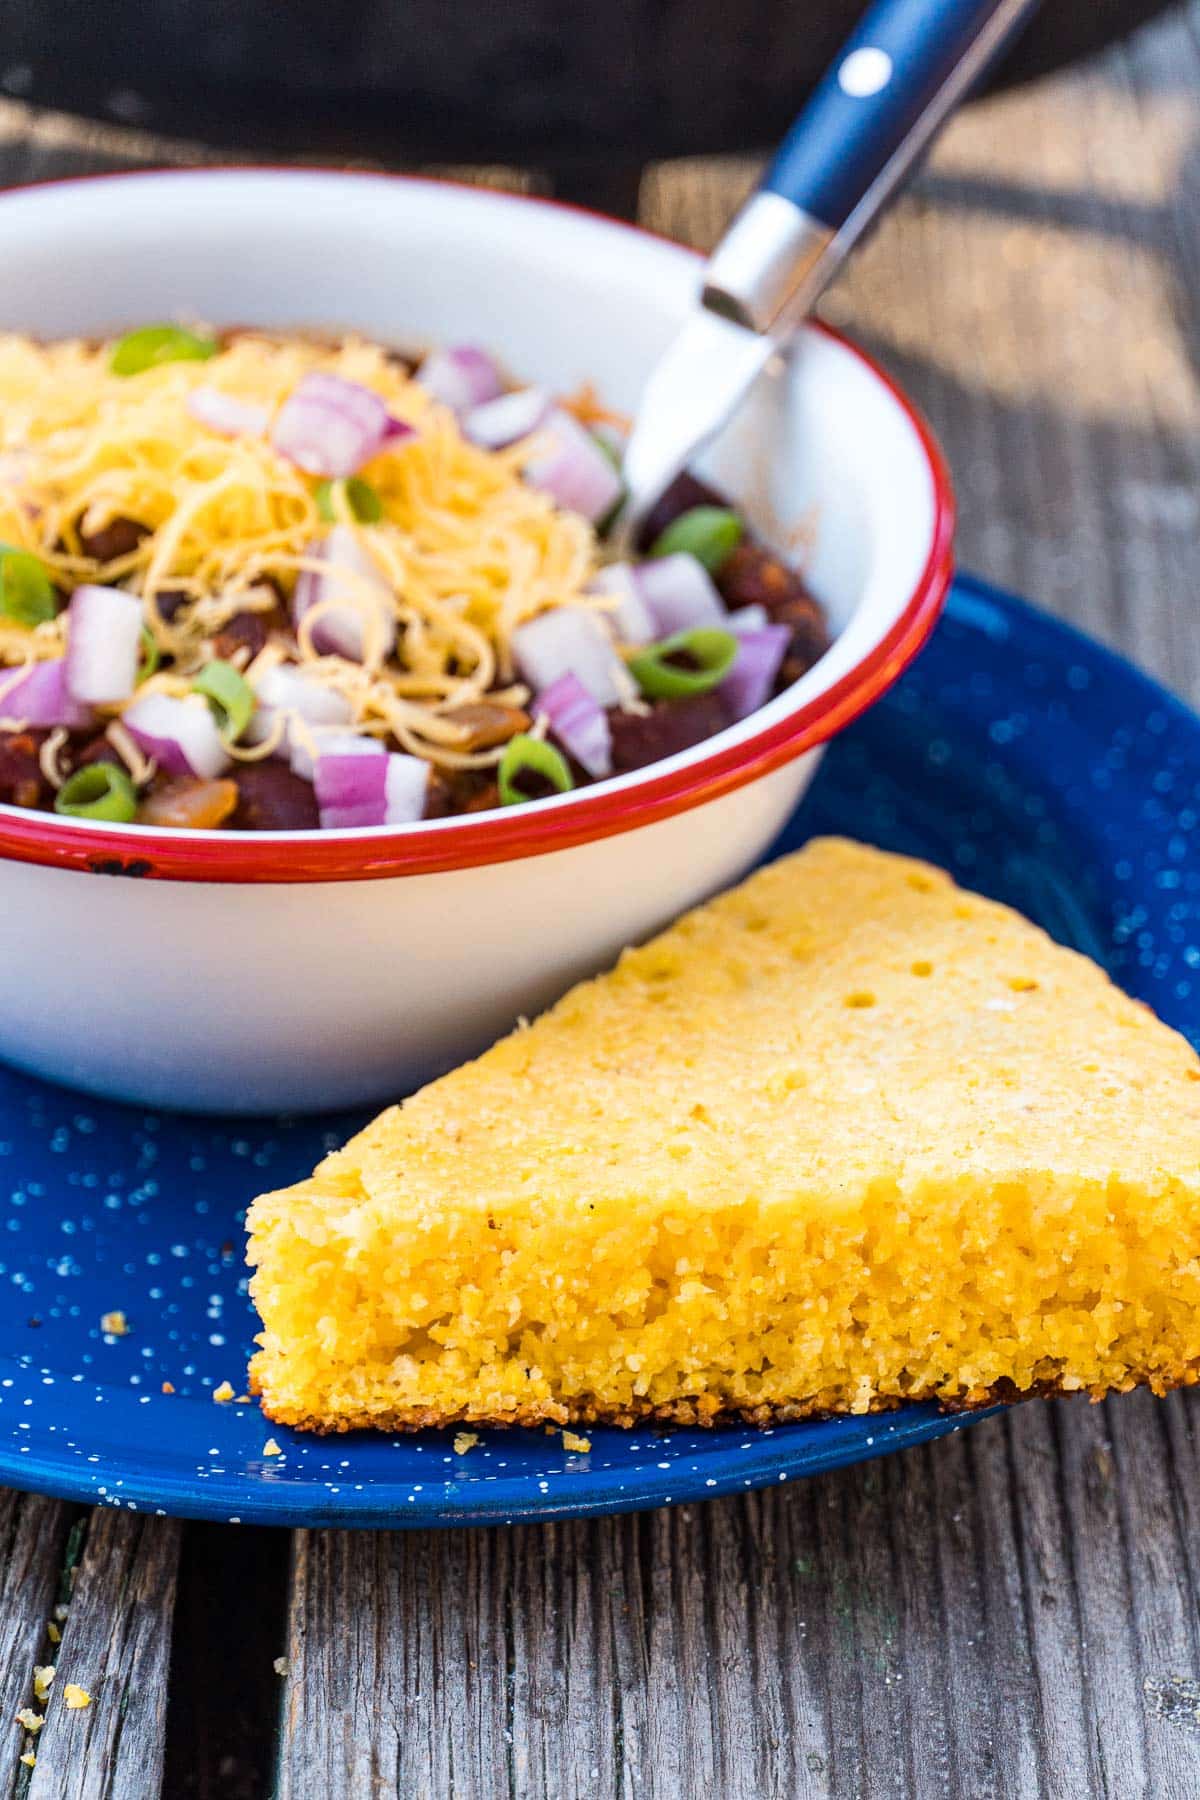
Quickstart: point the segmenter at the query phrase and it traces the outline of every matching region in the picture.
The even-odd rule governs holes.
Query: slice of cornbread
[[[762,871],[565,997],[548,1015],[381,1117],[301,1185],[259,1198],[249,1215],[252,1291],[264,1324],[252,1377],[271,1419],[320,1429],[486,1422],[766,1419],[882,1407],[919,1395],[962,1406],[1033,1390],[1166,1387],[1195,1380],[1200,1363],[1200,1062],[1184,1040],[1015,913],[961,890],[934,868],[842,841],[825,839]]]

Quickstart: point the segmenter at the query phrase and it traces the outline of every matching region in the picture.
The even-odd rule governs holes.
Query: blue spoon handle
[[[834,231],[842,227],[990,24],[1005,7],[1005,0],[876,0],[842,50],[779,149],[761,184],[765,190],[777,193]]]
[[[789,322],[810,306],[852,244],[915,163],[941,123],[1035,6],[1037,0],[875,0],[819,85],[773,159],[761,186],[711,259],[705,297],[709,305],[761,331],[774,329],[785,313]]]

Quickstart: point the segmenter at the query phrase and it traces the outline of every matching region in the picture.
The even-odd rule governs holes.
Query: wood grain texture
[[[180,1529],[175,1521],[104,1509],[91,1513],[70,1590],[69,1611],[61,1626],[62,1640],[47,1657],[57,1670],[35,1747],[37,1760],[26,1800],[158,1800],[166,1731],[167,1683]],[[90,1697],[89,1704],[73,1711],[64,1698],[68,1683],[83,1689]]]
[[[1193,1800],[1200,1791],[1200,1395],[1037,1404],[886,1462],[703,1507],[598,1522],[450,1534],[295,1534],[277,1786],[279,1800],[429,1795],[434,1800],[572,1800],[573,1796],[966,1800]],[[1186,696],[1200,700],[1200,387],[1196,379],[1200,232],[1200,9],[1189,8],[1092,68],[977,106],[956,122],[913,191],[850,267],[826,307],[904,379],[943,438],[959,488],[963,564],[1027,593],[1124,649]],[[102,1513],[60,1657],[64,1679],[105,1685],[91,1711],[47,1724],[34,1795],[155,1795],[173,1565],[171,1526]],[[21,1703],[70,1520],[50,1502],[0,1500],[0,1701]],[[0,169],[8,181],[162,160],[205,161],[204,150],[86,128],[0,102]],[[645,222],[703,247],[712,243],[756,172],[750,161],[656,166],[641,184]],[[193,1756],[203,1758],[203,1717],[186,1715]],[[118,1730],[121,1692],[134,1709]]]
[[[885,1462],[740,1499],[608,1521],[458,1534],[297,1535],[279,1800],[315,1800],[329,1791],[474,1799],[596,1796],[960,1796],[964,1798],[1194,1796],[1200,1789],[1194,1585],[1197,1405],[1133,1395],[1093,1409],[1084,1401],[1035,1406]]]
[[[57,1596],[61,1569],[73,1511],[59,1502],[0,1490],[0,1747],[0,1796],[7,1800],[25,1786],[26,1773],[19,1761],[30,1741],[14,1716],[33,1702],[33,1668],[46,1660],[47,1626]]]

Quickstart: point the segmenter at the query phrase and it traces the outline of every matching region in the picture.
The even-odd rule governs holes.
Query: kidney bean
[[[265,646],[273,631],[287,630],[287,621],[281,614],[244,611],[234,614],[213,638],[213,650],[216,657],[226,661],[233,661],[239,652],[245,652],[243,663],[251,662]]]
[[[727,710],[716,691],[679,700],[655,701],[647,714],[629,713],[614,708],[608,714],[612,735],[614,773],[624,773],[636,770],[693,746],[725,728],[730,722]]]
[[[431,775],[430,788],[431,800],[436,788],[438,798],[434,804],[444,809],[436,812],[427,806],[426,814],[428,818],[490,810],[500,805],[499,792],[493,769],[464,770],[435,770]]]
[[[96,736],[84,741],[73,740],[60,756],[60,766],[72,771],[96,762],[115,762],[123,766],[120,758],[105,734],[101,732]]]
[[[725,560],[716,578],[718,588],[727,606],[733,610],[749,605],[763,605],[773,616],[777,608],[799,597],[811,601],[811,597],[800,575],[780,558],[755,541],[743,541]]]
[[[49,733],[40,730],[0,731],[0,802],[28,808],[47,807],[52,804],[52,790],[42,773],[38,759],[40,747]]]
[[[84,553],[103,564],[131,554],[149,533],[151,528],[129,518],[117,517],[95,532],[79,531],[79,542]]]
[[[775,623],[788,625],[792,632],[792,640],[780,671],[778,688],[787,687],[816,662],[828,647],[830,639],[824,611],[797,571],[762,546],[751,542],[742,544],[732,552],[717,574],[717,585],[730,611],[749,605],[762,605]]]
[[[431,768],[429,774],[423,818],[428,819],[437,819],[449,816],[456,810],[450,785],[439,770]]]
[[[462,810],[466,813],[476,813],[494,810],[500,808],[501,802],[498,784],[493,780],[489,780],[479,787],[465,803]]]
[[[155,602],[159,615],[165,622],[170,623],[183,606],[193,598],[185,589],[162,589],[155,594]]]
[[[238,791],[237,805],[229,820],[230,827],[237,830],[275,831],[311,829],[319,827],[319,812],[312,784],[295,775],[286,765],[277,761],[267,760],[261,762],[241,765],[232,776]]]
[[[830,639],[823,613],[818,609],[815,615],[807,614],[800,616],[798,607],[795,618],[780,617],[779,623],[790,623],[793,629],[792,642],[781,665],[776,685],[776,692],[780,692],[797,680],[817,662],[829,646]]]

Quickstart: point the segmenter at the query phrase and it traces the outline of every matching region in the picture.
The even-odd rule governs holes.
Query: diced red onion
[[[217,433],[228,436],[261,436],[267,429],[271,419],[268,409],[210,387],[201,386],[191,391],[186,398],[187,409],[199,422]]]
[[[726,627],[727,615],[721,597],[703,565],[689,553],[677,553],[637,565],[639,591],[654,620],[658,637],[666,637],[685,629],[710,626]]]
[[[268,669],[258,681],[256,692],[260,707],[295,712],[308,723],[315,725],[346,725],[353,716],[353,708],[344,695],[294,665],[281,664]]]
[[[308,781],[314,780],[314,745],[317,758],[335,755],[384,755],[384,747],[380,740],[337,728],[325,727],[311,727],[302,735],[293,729],[290,733],[290,763],[293,773]]]
[[[551,412],[551,401],[540,388],[531,387],[504,394],[482,405],[472,408],[463,419],[463,433],[473,442],[486,449],[498,450],[528,436],[539,427]]]
[[[385,794],[386,800],[385,823],[391,825],[411,823],[423,818],[428,795],[430,765],[422,758],[401,753],[388,753],[386,760],[386,775]]]
[[[770,616],[765,606],[759,603],[752,603],[728,614],[723,622],[724,628],[738,635],[748,632],[763,630],[771,623]]]
[[[87,584],[75,589],[69,605],[65,677],[68,690],[74,699],[91,704],[114,704],[133,694],[140,655],[143,618],[141,599],[121,589]]]
[[[321,754],[315,765],[314,785],[323,829],[346,829],[413,822],[423,816],[428,788],[429,766],[423,759],[403,754],[365,755],[358,753]]]
[[[517,628],[512,635],[512,651],[521,676],[537,692],[542,692],[564,674],[573,673],[600,706],[605,708],[620,703],[631,691],[631,680],[598,613],[579,607],[562,607],[544,613]]]
[[[70,696],[65,679],[65,657],[34,663],[24,670],[0,669],[0,717],[23,721],[26,725],[37,728],[62,726],[71,729],[82,729],[92,722],[92,709]]]
[[[272,442],[279,453],[311,475],[340,479],[354,474],[378,452],[388,433],[389,415],[384,400],[371,389],[331,373],[314,372],[304,376],[277,414],[272,430]]]
[[[388,444],[406,439],[417,435],[416,428],[406,421],[389,414],[384,435],[384,443]]]
[[[351,526],[335,526],[323,540],[309,545],[305,554],[330,565],[321,572],[306,570],[298,577],[292,600],[292,617],[298,627],[308,610],[329,599],[341,602],[325,611],[312,629],[313,646],[321,653],[333,653],[361,663],[369,645],[381,644],[385,656],[394,647],[397,629],[392,593],[379,568]]]
[[[315,764],[314,785],[322,827],[326,829],[374,826],[384,823],[386,808],[386,760],[378,757],[336,753],[320,755]]]
[[[575,674],[570,672],[562,675],[536,697],[536,710],[548,719],[550,731],[564,749],[593,777],[607,776],[612,770],[612,734],[607,714]]]
[[[551,496],[557,504],[596,523],[610,513],[624,492],[621,478],[589,432],[573,416],[556,407],[537,428],[543,446],[523,469],[525,481]]]
[[[764,704],[770,696],[792,636],[789,627],[770,624],[763,629],[740,634],[737,658],[717,691],[735,720],[743,718]]]
[[[483,350],[474,346],[462,345],[436,350],[426,357],[417,374],[416,381],[430,395],[456,412],[461,413],[495,399],[503,393],[503,381],[494,360]]]
[[[353,707],[344,695],[316,680],[296,666],[278,665],[265,672],[256,686],[257,708],[244,735],[246,741],[252,744],[262,742],[271,734],[277,714],[295,714],[310,727],[346,727],[353,719]],[[289,725],[278,748],[280,754],[288,754],[294,745],[304,741],[299,731],[293,735]]]
[[[622,642],[640,646],[653,641],[659,634],[655,620],[643,597],[637,572],[629,563],[615,563],[602,568],[589,586],[589,592],[611,596],[616,603],[602,614]]]
[[[122,713],[120,722],[147,756],[152,756],[167,774],[210,778],[220,775],[227,768],[231,760],[222,742],[214,716],[205,700],[199,696],[179,698],[153,692],[137,699]]]

